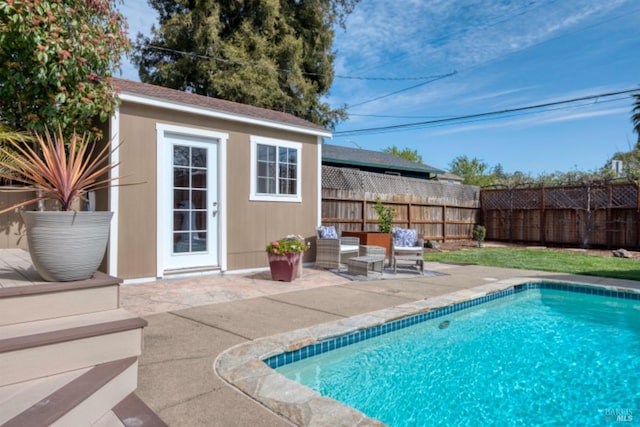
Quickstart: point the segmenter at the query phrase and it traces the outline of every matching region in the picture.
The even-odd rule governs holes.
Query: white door
[[[164,196],[164,233],[164,270],[186,269],[198,267],[216,267],[220,265],[218,240],[219,236],[217,177],[217,156],[219,140],[204,137],[165,132],[163,144],[165,163],[164,173],[168,172],[164,181],[166,189]]]

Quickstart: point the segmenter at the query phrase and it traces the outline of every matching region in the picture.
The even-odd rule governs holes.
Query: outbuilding
[[[321,154],[323,138],[332,136],[327,129],[289,114],[123,79],[114,79],[122,103],[107,125],[105,135],[120,144],[112,158],[119,164],[113,174],[124,177],[123,183],[143,182],[142,184],[114,186],[97,197],[97,209],[111,209],[114,213],[104,270],[110,274],[131,282],[188,274],[251,270],[267,266],[265,247],[269,241],[291,234],[299,234],[311,240],[321,219]],[[305,261],[313,261],[314,250],[305,253]]]

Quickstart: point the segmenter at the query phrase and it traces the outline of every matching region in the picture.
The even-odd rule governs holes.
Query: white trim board
[[[122,92],[118,95],[121,100],[134,103],[172,110],[238,122],[257,125],[272,128],[310,135],[322,136],[323,137],[332,138],[332,133],[327,131],[311,129],[299,126],[254,118],[242,115],[218,111],[186,104],[166,101],[131,93]]]
[[[218,145],[217,171],[218,175],[217,183],[218,187],[218,241],[219,267],[222,272],[227,270],[227,193],[226,189],[227,173],[226,145],[228,141],[229,135],[225,133],[183,126],[156,123],[157,165],[157,186],[156,190],[157,198],[156,214],[157,218],[156,243],[157,250],[156,255],[156,277],[164,277],[165,273],[164,258],[164,248],[163,227],[165,223],[164,200],[168,172],[162,169],[166,161],[163,146],[165,133],[179,134],[216,140]]]

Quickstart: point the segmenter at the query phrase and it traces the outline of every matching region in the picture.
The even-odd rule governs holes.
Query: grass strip
[[[460,251],[425,253],[425,260],[430,261],[448,263],[481,265],[508,268],[537,270],[622,279],[640,281],[640,264],[639,260],[613,257],[606,257],[588,254],[572,253],[550,250],[501,248],[480,248]]]

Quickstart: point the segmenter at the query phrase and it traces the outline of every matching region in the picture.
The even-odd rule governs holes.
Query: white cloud
[[[336,37],[336,46],[342,74],[393,77],[444,74],[454,70],[463,71],[500,59],[580,28],[583,23],[591,22],[598,17],[624,4],[629,4],[630,0],[613,0],[605,2],[598,0],[576,1],[548,1],[524,3],[518,1],[498,2],[491,0],[480,0],[461,2],[436,1],[424,2],[416,1],[373,0],[359,3],[354,12],[348,19],[346,33],[339,31]],[[360,93],[350,89],[348,102],[356,102],[377,97],[394,91],[368,84]],[[413,92],[417,98],[423,95],[435,85],[429,85]],[[377,104],[379,108],[389,108],[390,98]]]

